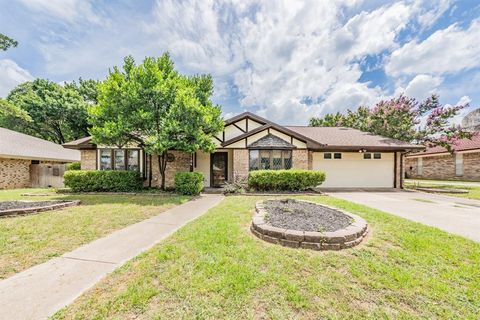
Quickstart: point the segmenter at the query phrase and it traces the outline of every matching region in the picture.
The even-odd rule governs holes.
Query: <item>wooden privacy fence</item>
[[[53,187],[60,188],[64,187],[64,180],[63,178],[66,167],[66,164],[30,164],[30,175],[31,187]]]

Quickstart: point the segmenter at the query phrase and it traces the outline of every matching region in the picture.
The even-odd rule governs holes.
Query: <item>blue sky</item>
[[[53,0],[0,0],[0,32],[19,40],[20,46],[0,53],[0,97],[4,97],[19,83],[36,78],[46,78],[57,82],[70,81],[80,78],[104,79],[110,67],[122,64],[123,56],[132,55],[140,62],[145,56],[158,56],[169,50],[179,70],[187,74],[211,73],[215,80],[215,101],[222,105],[225,117],[248,110],[284,124],[305,124],[311,116],[355,108],[360,105],[371,105],[378,101],[403,93],[421,99],[436,92],[445,104],[471,103],[469,110],[480,105],[480,4],[477,0],[399,1],[359,0],[325,1],[268,1],[234,0],[228,1],[198,0],[139,1]]]

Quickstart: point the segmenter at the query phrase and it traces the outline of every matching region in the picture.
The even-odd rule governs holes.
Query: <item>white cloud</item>
[[[17,65],[15,62],[9,59],[2,59],[0,62],[0,74],[2,75],[0,78],[0,97],[6,97],[11,90],[19,84],[31,80],[33,80],[33,76],[26,70]]]
[[[439,87],[443,80],[441,77],[436,77],[429,75],[421,74],[416,76],[409,82],[404,91],[405,94],[409,97],[413,97],[419,100],[423,100],[432,94],[437,92]]]
[[[467,29],[462,29],[458,24],[454,24],[445,29],[437,31],[421,43],[416,40],[407,43],[402,47],[393,52],[386,66],[386,71],[392,75],[425,73],[436,74],[443,74],[456,72],[480,66],[480,46],[478,42],[480,38],[480,20],[474,20]]]
[[[20,0],[25,6],[32,10],[46,14],[54,18],[62,20],[69,23],[72,23],[84,20],[95,23],[101,23],[102,19],[92,10],[91,0]]]

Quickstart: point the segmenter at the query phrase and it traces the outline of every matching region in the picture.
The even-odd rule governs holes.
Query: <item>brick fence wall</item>
[[[458,177],[455,173],[455,156],[453,155],[429,156],[423,157],[423,174],[418,173],[418,158],[411,158],[413,157],[406,158],[405,165],[405,172],[409,178],[453,180],[480,181],[480,152],[473,153],[463,153],[463,175]]]
[[[22,159],[12,159],[0,158],[0,189],[5,189],[24,188],[30,186],[30,165],[31,161]]]

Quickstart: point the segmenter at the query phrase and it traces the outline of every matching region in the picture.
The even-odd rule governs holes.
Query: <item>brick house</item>
[[[480,181],[480,135],[478,134],[471,139],[463,139],[459,141],[453,147],[453,153],[448,152],[445,148],[439,147],[428,148],[424,151],[410,154],[406,156],[406,176],[409,178],[430,179],[451,180]]]
[[[0,189],[9,189],[31,187],[63,187],[63,173],[65,169],[65,164],[71,162],[80,161],[80,153],[75,150],[66,150],[60,145],[35,137],[0,127]]]
[[[225,130],[214,138],[218,148],[213,153],[197,152],[193,154],[176,151],[170,151],[166,172],[166,186],[172,187],[175,173],[182,171],[196,171],[204,173],[204,186],[209,187],[221,186],[226,182],[241,181],[247,178],[249,171],[261,169],[284,169],[295,168],[311,170],[320,170],[326,173],[326,180],[322,186],[328,188],[402,188],[403,155],[409,151],[423,149],[422,147],[348,128],[331,127],[282,126],[254,114],[246,112],[225,121]],[[62,145],[66,148],[76,149],[81,151],[81,165],[84,170],[113,170],[117,169],[138,170],[145,180],[145,185],[158,186],[160,182],[157,162],[144,152],[139,145],[121,149],[108,146],[98,146],[92,143],[91,136]]]

